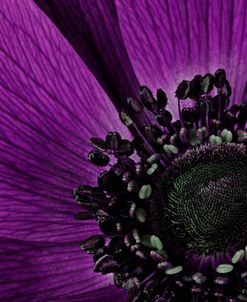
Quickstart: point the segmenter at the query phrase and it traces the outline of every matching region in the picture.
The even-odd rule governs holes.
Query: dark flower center
[[[190,81],[184,80],[178,86],[176,92],[179,119],[174,121],[171,113],[167,108],[168,100],[164,91],[159,88],[155,98],[149,89],[143,85],[140,89],[140,99],[128,98],[127,102],[131,112],[120,112],[120,119],[129,129],[134,136],[133,140],[123,139],[118,132],[109,132],[104,139],[96,137],[89,139],[94,149],[88,155],[89,161],[105,170],[98,175],[97,186],[82,185],[74,190],[74,196],[83,211],[76,215],[77,220],[96,219],[102,235],[94,235],[80,243],[82,250],[93,255],[94,271],[104,274],[112,273],[115,286],[125,288],[128,292],[130,302],[176,302],[247,301],[247,163],[247,131],[246,127],[247,115],[247,102],[230,106],[231,89],[224,70],[219,68],[215,74],[197,75]],[[139,127],[135,124],[135,115],[141,115],[144,110],[151,112],[153,119],[151,124]],[[188,98],[193,100],[194,106],[182,108],[182,102]],[[213,88],[217,89],[217,94],[213,96]]]
[[[171,246],[181,253],[190,250],[199,254],[215,254],[215,252],[225,252],[229,249],[242,243],[247,243],[247,181],[247,158],[243,146],[232,144],[203,146],[198,149],[188,151],[182,156],[176,160],[171,168],[165,175],[161,185],[161,194],[159,194],[160,222],[160,227],[164,229],[164,233],[170,237]]]

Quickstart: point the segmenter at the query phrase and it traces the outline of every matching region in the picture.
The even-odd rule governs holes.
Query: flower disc
[[[246,227],[247,215],[247,159],[244,145],[226,144],[221,145],[210,145],[187,151],[184,155],[175,160],[173,165],[165,175],[161,185],[161,194],[159,194],[159,202],[160,214],[159,223],[167,242],[171,242],[171,247],[179,251],[191,250],[199,254],[212,254],[225,251],[246,241],[247,225]]]

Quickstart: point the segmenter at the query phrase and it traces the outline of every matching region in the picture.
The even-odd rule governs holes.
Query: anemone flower
[[[246,233],[247,199],[246,102],[244,102],[246,83],[247,28],[246,23],[247,1],[132,1],[88,1],[84,0],[24,1],[5,0],[1,2],[0,11],[1,72],[0,76],[1,140],[1,160],[0,301],[110,301],[162,302],[169,301],[247,301]]]

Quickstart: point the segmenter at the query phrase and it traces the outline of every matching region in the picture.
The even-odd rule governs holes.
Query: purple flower
[[[247,194],[246,179],[246,101],[245,103],[247,34],[246,23],[247,1],[64,1],[20,1],[8,0],[1,4],[1,59],[0,91],[1,125],[1,166],[0,297],[4,301],[125,301],[127,289],[131,301],[246,301],[246,198]],[[74,197],[83,209],[79,214],[78,206],[71,197],[73,188]]]

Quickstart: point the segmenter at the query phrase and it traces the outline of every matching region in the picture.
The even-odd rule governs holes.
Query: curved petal
[[[0,9],[0,112],[1,116],[0,133],[0,223],[0,236],[4,238],[0,240],[1,261],[0,272],[1,276],[0,295],[4,300],[31,301],[41,298],[45,299],[81,293],[96,288],[104,287],[110,284],[109,278],[89,274],[92,266],[91,260],[80,252],[79,242],[90,234],[97,232],[97,226],[92,222],[81,223],[72,219],[77,207],[71,196],[73,188],[82,183],[94,183],[98,169],[87,163],[86,156],[89,149],[87,142],[91,136],[104,135],[109,131],[116,129],[124,136],[129,137],[128,133],[118,120],[118,114],[108,98],[93,76],[67,41],[43,13],[30,1],[17,1],[11,0],[2,2]]]
[[[141,1],[122,1],[116,0],[120,25],[129,56],[139,81],[147,85],[153,90],[162,87],[166,90],[172,103],[174,97],[174,93],[179,82],[184,79],[190,79],[197,73],[215,72],[217,68],[225,68],[233,88],[234,94],[232,98],[235,102],[241,100],[247,77],[247,68],[245,63],[247,48],[247,29],[246,22],[247,4],[245,0],[240,1],[222,0],[217,1],[209,0],[199,1],[195,0]]]
[[[111,297],[123,296],[123,292],[110,285],[110,279],[107,277],[103,278],[100,274],[90,273],[90,268],[92,265],[92,257],[81,254],[78,247],[66,244],[52,244],[34,243],[0,238],[0,257],[1,267],[5,268],[0,270],[0,292],[2,301],[16,301],[20,302],[29,301],[79,301],[79,296],[81,301],[98,301],[92,300],[93,294],[95,298],[103,297]]]
[[[32,240],[67,240],[79,240],[85,225],[74,222],[72,215],[77,207],[72,198],[72,189],[82,183],[95,183],[97,169],[87,161],[88,141],[91,136],[100,135],[105,135],[108,131],[116,129],[126,137],[128,133],[118,120],[118,115],[111,103],[97,82],[68,43],[42,12],[31,2],[7,1],[0,8],[1,19],[0,64],[0,109],[1,115],[0,136],[1,140],[0,144],[1,154],[0,160],[1,170],[1,234],[8,237]],[[89,224],[88,229],[96,229]]]
[[[139,88],[137,80],[124,45],[119,26],[117,13],[114,1],[88,0],[74,0],[70,1],[62,0],[45,1],[39,0],[34,0],[51,19],[68,40],[93,73],[99,82],[111,98],[118,109],[123,109],[126,105],[124,101],[128,96],[135,95]]]

